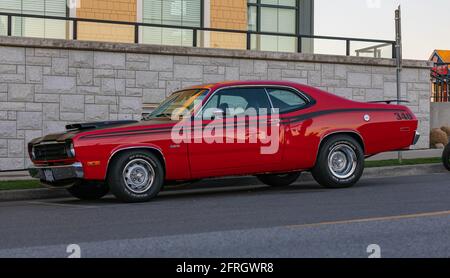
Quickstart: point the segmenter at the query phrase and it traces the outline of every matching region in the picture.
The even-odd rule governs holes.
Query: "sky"
[[[403,57],[406,59],[413,59],[428,60],[434,49],[446,49],[450,50],[450,33],[449,28],[450,0],[315,0],[315,35],[319,35],[395,40],[395,20],[394,12],[398,5],[401,4],[402,12]]]

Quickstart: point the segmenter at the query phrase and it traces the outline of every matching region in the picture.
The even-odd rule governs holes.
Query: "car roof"
[[[253,80],[255,81],[249,80],[251,81],[227,81],[207,84],[192,86],[186,89],[210,89],[215,90],[226,87],[241,86],[249,86],[253,85],[258,86],[285,86],[297,88],[308,87],[310,87],[306,85],[297,83],[289,81],[269,81]]]

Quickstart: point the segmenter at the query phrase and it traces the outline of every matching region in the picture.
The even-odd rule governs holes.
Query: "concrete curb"
[[[449,173],[449,172],[444,166],[440,163],[438,164],[414,165],[387,167],[381,167],[367,168],[365,169],[364,178],[378,178],[384,176],[388,177],[409,176],[414,176],[430,174]]]
[[[372,178],[389,177],[414,176],[430,174],[449,173],[442,164],[428,164],[424,165],[397,166],[391,167],[384,167],[366,168],[362,178],[368,179]],[[35,200],[42,199],[65,198],[70,197],[70,194],[65,190],[53,190],[43,188],[45,189],[15,190],[10,190],[0,191],[0,202],[14,201]],[[251,179],[255,180],[254,177],[232,177],[219,180],[214,180],[215,188],[220,187],[222,183],[233,178],[233,185],[238,182],[248,186],[252,182]],[[304,173],[300,179],[304,181],[309,181],[313,180],[311,173]],[[195,189],[195,186],[188,186],[187,190]]]

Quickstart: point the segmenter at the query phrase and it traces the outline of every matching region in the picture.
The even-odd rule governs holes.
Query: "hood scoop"
[[[96,129],[100,128],[118,126],[127,124],[138,123],[138,121],[130,120],[125,120],[121,121],[109,121],[97,122],[81,123],[66,125],[66,129],[69,131],[81,130],[90,129]]]

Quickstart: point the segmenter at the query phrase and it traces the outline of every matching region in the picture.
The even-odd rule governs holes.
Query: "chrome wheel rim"
[[[153,184],[155,176],[155,172],[153,167],[147,160],[141,159],[135,159],[127,163],[127,164],[124,168],[122,175],[123,175],[123,179],[127,188],[134,193],[139,194],[143,193],[149,190]]]
[[[341,144],[334,147],[330,152],[328,156],[328,167],[331,173],[336,177],[340,179],[345,179],[351,177],[355,172],[357,165],[357,157],[354,149],[349,146],[345,144]]]

